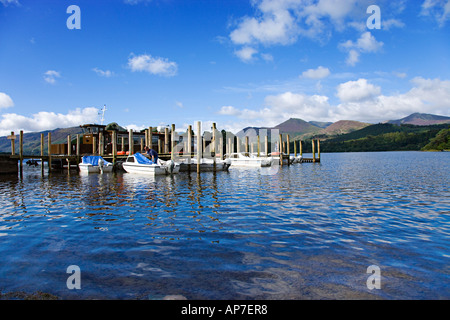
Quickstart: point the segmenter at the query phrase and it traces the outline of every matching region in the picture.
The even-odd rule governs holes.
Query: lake
[[[24,167],[23,175],[0,176],[0,293],[43,291],[63,299],[162,299],[167,296],[178,295],[191,299],[450,299],[450,152],[380,152],[376,153],[321,153],[321,163],[307,163],[285,166],[269,175],[268,168],[230,168],[229,172],[180,174],[172,176],[150,177],[121,172],[101,175],[62,171],[41,174],[40,168]],[[69,289],[68,278],[72,276],[69,266],[77,266],[80,289]]]

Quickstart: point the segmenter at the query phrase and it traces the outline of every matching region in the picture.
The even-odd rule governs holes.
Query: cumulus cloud
[[[337,88],[337,95],[342,102],[357,102],[373,98],[374,97],[380,95],[381,91],[380,87],[371,84],[365,79],[360,79],[356,81],[349,81],[345,83],[340,84]]]
[[[280,123],[290,118],[299,118],[309,121],[313,120],[322,121],[355,120],[375,123],[404,117],[412,113],[417,112],[445,115],[450,115],[450,80],[428,79],[417,77],[411,80],[412,88],[408,91],[387,96],[382,94],[380,87],[370,83],[367,79],[359,79],[355,81],[349,81],[342,83],[336,87],[336,94],[341,101],[337,104],[331,104],[328,96],[322,95],[308,95],[289,91],[275,95],[265,96],[264,107],[254,110],[246,108],[237,108],[233,106],[223,106],[217,113],[239,119],[229,123],[229,127],[242,128],[248,126],[272,126]]]
[[[44,79],[47,83],[54,84],[56,83],[56,78],[60,78],[60,76],[61,76],[59,72],[53,70],[49,70],[44,73]]]
[[[309,69],[305,71],[302,73],[302,77],[308,78],[311,79],[322,79],[327,77],[330,75],[330,71],[329,69],[322,66],[320,66],[316,69]]]
[[[241,49],[236,51],[235,50],[235,55],[245,62],[249,62],[253,60],[254,59],[254,55],[258,52],[257,50],[251,47],[245,47]]]
[[[0,92],[0,109],[7,108],[14,106],[13,100],[6,94],[2,92]]]
[[[176,75],[178,66],[175,62],[170,61],[166,58],[157,57],[153,57],[150,55],[145,54],[136,56],[132,54],[128,61],[128,66],[133,72],[142,71],[157,75],[168,76],[168,77]]]
[[[0,123],[0,135],[6,135],[13,131],[18,132],[22,130],[25,132],[37,132],[47,130],[52,130],[57,128],[61,128],[77,126],[87,123],[94,122],[98,116],[99,111],[97,108],[89,107],[82,109],[78,108],[70,111],[67,114],[43,111],[34,114],[28,117],[14,113],[1,114]]]
[[[96,67],[96,68],[91,69],[96,73],[96,74],[102,77],[110,77],[114,76],[114,72],[113,72],[109,70],[102,70]]]
[[[356,42],[349,40],[340,44],[339,47],[344,50],[348,51],[348,56],[346,61],[348,65],[354,66],[358,61],[359,63],[359,58],[361,53],[372,53],[380,51],[384,44],[383,42],[377,41],[373,35],[369,32],[364,32]]]

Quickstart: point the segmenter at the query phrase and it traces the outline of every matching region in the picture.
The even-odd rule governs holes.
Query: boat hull
[[[101,171],[99,166],[94,166],[90,164],[88,164],[80,163],[79,166],[80,172],[87,173],[100,173]],[[103,166],[103,173],[108,173],[113,171],[113,166],[111,165],[106,165],[108,166]]]

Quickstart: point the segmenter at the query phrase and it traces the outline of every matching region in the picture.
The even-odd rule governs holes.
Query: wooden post
[[[15,155],[15,138],[14,131],[12,131],[11,134],[11,155]]]
[[[213,170],[215,173],[216,169],[216,131],[217,131],[216,127],[216,123],[213,123],[212,126],[212,148],[210,149],[213,159]]]
[[[142,152],[144,149],[144,138],[141,137],[140,140],[140,151]]]
[[[301,158],[303,154],[302,149],[302,140],[299,140],[300,157],[301,155]]]
[[[19,149],[20,165],[20,170],[22,170],[23,166],[23,132],[21,129],[19,137]]]
[[[44,166],[44,135],[45,134],[41,133],[40,142],[40,147],[41,163],[41,171],[43,174]]]
[[[295,138],[293,142],[294,144],[293,143],[294,148],[294,157],[297,157],[297,152],[296,141]]]
[[[222,134],[219,139],[219,147],[222,161],[224,158],[225,160],[225,156],[223,150],[223,139]]]
[[[131,128],[129,131],[129,155],[135,154],[134,153],[134,144],[133,135],[133,131]]]
[[[162,149],[161,141],[158,136],[158,148],[157,146],[158,150],[158,153],[162,153],[163,150]]]
[[[152,127],[149,127],[148,131],[149,129],[148,140],[149,138],[148,146],[151,150],[153,148],[152,143],[153,138],[152,137]]]
[[[113,165],[117,164],[116,163],[117,147],[117,131],[114,130],[112,133],[112,147]]]
[[[283,164],[283,147],[282,134],[279,134],[279,148],[280,162],[280,166],[284,165]]]
[[[95,147],[97,147],[97,143],[96,139],[97,140],[95,136],[93,136],[93,149],[92,151],[93,155],[96,155],[97,148]]]
[[[67,154],[69,156],[71,156],[71,137],[69,134],[67,137],[67,145],[68,149]]]
[[[144,136],[145,142],[145,146],[148,146],[148,129],[145,129]],[[143,151],[143,148],[142,149]]]
[[[175,147],[176,143],[175,138],[175,124],[172,124],[171,129],[171,160],[174,160],[175,158]]]
[[[316,159],[315,156],[315,146],[313,138],[312,141],[312,151],[313,157],[313,161],[314,163]]]
[[[99,155],[102,156],[103,154],[104,149],[103,145],[104,147],[103,138],[103,133],[101,130],[99,133],[99,139],[98,143],[99,149]]]
[[[266,134],[264,138],[265,142],[265,149],[266,157],[270,156],[269,155],[268,144],[269,146],[268,141],[268,136],[266,131]]]
[[[121,151],[125,151],[124,137],[122,135],[121,140]]]
[[[288,167],[290,164],[290,141],[289,134],[287,134],[287,139],[286,143],[287,147],[287,157]]]
[[[318,138],[317,143],[318,155],[318,159],[320,163],[320,141]]]
[[[48,135],[48,170],[50,173],[51,169],[51,132],[49,132]]]
[[[165,137],[164,138],[164,152],[166,155],[169,151],[169,139],[168,134],[168,130],[167,126],[164,130]]]
[[[192,147],[192,125],[190,125],[188,126],[187,145],[187,153],[188,159],[187,157],[188,168],[188,172],[192,171],[191,170],[191,165]]]
[[[200,165],[202,154],[202,142],[201,127],[201,123],[199,120],[197,123],[197,172],[199,175],[200,171]]]
[[[258,133],[257,138],[257,156],[260,157],[260,137]]]
[[[76,154],[79,162],[80,158],[79,160],[81,152],[80,151],[80,134],[77,134],[77,139],[76,150]]]

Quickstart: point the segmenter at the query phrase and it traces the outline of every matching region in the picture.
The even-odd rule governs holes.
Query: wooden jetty
[[[255,145],[257,156],[266,156],[270,153],[268,135],[264,134],[264,141],[263,145],[260,135],[239,137],[234,135],[229,137],[226,132],[217,130],[216,123],[212,124],[211,131],[202,131],[200,120],[197,124],[197,134],[195,135],[190,124],[185,133],[176,133],[174,124],[161,128],[149,127],[139,132],[121,130],[116,128],[108,128],[104,125],[90,124],[80,126],[86,131],[82,134],[68,135],[66,143],[52,144],[51,131],[46,136],[42,133],[40,139],[40,154],[27,155],[23,154],[23,130],[18,137],[12,132],[7,138],[11,140],[11,154],[1,156],[0,161],[0,173],[9,172],[17,172],[17,161],[19,162],[18,169],[22,171],[24,160],[29,159],[40,160],[42,171],[44,167],[44,162],[47,162],[49,171],[55,168],[77,168],[83,155],[99,155],[116,165],[124,161],[128,156],[138,152],[143,152],[145,146],[152,148],[158,152],[160,158],[164,160],[173,159],[179,157],[187,159],[188,165],[193,157],[197,158],[197,172],[200,172],[200,159],[205,157],[215,159],[224,159],[226,153],[240,152],[255,153]],[[303,158],[303,142],[299,140],[293,140],[294,157],[297,157],[297,143],[302,163],[320,163],[320,140],[312,141],[312,158]],[[291,155],[290,149],[291,143],[289,135],[285,135],[279,134],[278,141],[273,141],[280,154],[280,165],[283,165],[283,154]],[[19,154],[16,154],[16,142],[19,138]],[[287,160],[287,165],[291,164]]]

